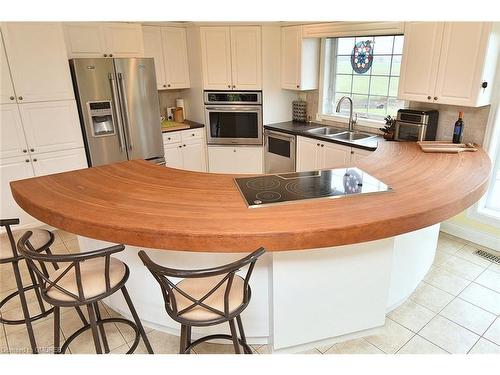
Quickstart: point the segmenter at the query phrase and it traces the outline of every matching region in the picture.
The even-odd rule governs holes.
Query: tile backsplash
[[[161,115],[166,115],[167,107],[174,107],[176,104],[176,99],[185,98],[188,94],[190,89],[178,89],[176,90],[164,90],[158,91],[160,110]],[[188,104],[185,99],[185,107],[186,112],[189,112]],[[185,118],[189,118],[186,115],[185,113]]]
[[[438,127],[436,140],[451,140],[454,125],[458,118],[458,111],[464,111],[464,128],[462,142],[473,142],[482,145],[483,143],[490,109],[490,105],[477,108],[425,103],[415,102],[409,102],[407,107],[417,109],[437,109],[439,113]],[[306,92],[298,93],[298,97],[307,101],[307,113],[315,121],[318,110],[319,94],[318,89]],[[364,128],[357,127],[361,130],[369,130],[374,131],[375,129],[362,127]]]

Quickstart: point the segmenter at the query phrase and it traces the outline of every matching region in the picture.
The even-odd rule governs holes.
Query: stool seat
[[[102,294],[106,293],[105,266],[105,259],[101,257],[99,258],[89,259],[81,262],[80,268],[81,272],[81,278],[84,295],[86,299],[91,299]],[[111,257],[109,270],[110,286],[111,289],[117,286],[126,277],[126,268],[123,262],[115,258]],[[59,280],[57,281],[57,285],[72,293],[77,296],[79,295],[74,266]],[[45,294],[53,300],[62,301],[76,301],[76,299],[52,286]],[[49,279],[54,282],[68,267],[63,267],[50,274]]]
[[[30,242],[36,251],[40,249],[49,243],[51,239],[51,235],[49,231],[42,229],[30,229],[33,234],[30,238]],[[1,238],[0,245],[0,259],[6,259],[11,258],[14,256],[9,239],[6,236]],[[12,232],[16,245],[18,241],[26,231],[24,230],[16,230]]]
[[[217,275],[217,276],[198,278],[187,278],[176,284],[177,287],[190,296],[198,300],[204,296],[222,280],[225,275]],[[234,276],[228,299],[229,307],[229,313],[233,312],[243,305],[244,293],[244,279],[237,275]],[[205,321],[219,318],[223,316],[207,309],[201,306],[197,306],[189,310],[179,316],[185,319],[196,321]],[[224,312],[224,296],[227,279],[223,284],[208,297],[203,303],[219,311]],[[178,312],[192,305],[192,301],[185,297],[178,291],[174,289],[173,292],[175,296]]]

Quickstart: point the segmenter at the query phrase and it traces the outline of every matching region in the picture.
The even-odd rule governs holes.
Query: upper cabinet
[[[37,23],[27,22],[25,23],[3,23],[1,27],[7,58],[9,64],[12,81],[8,80],[8,69],[5,69],[6,60],[3,49],[1,58],[2,76],[2,102],[15,102],[11,98],[15,89],[15,98],[18,103],[74,99],[72,83],[67,59],[62,26],[58,23]],[[4,94],[4,86],[7,86],[7,94]],[[9,88],[13,83],[13,88]]]
[[[4,47],[3,42],[1,35],[0,36],[0,104],[15,103],[16,100],[16,96],[12,82],[9,69],[8,62]]]
[[[229,89],[236,90],[260,90],[262,87],[262,57],[261,30],[260,26],[233,26],[229,27],[200,27],[201,37],[202,65],[204,84],[204,89],[225,90]]]
[[[496,62],[499,54],[498,37],[498,31],[493,31],[491,23],[477,22],[406,22],[405,31],[404,45],[398,94],[398,98],[406,100],[475,107],[489,104]]]
[[[64,27],[69,58],[88,57],[142,57],[144,53],[141,25],[128,23],[66,23]]]
[[[178,27],[167,27],[143,26],[144,57],[154,57],[158,90],[171,89],[189,88],[190,84],[186,34],[186,29]]]
[[[319,62],[320,39],[316,38],[303,38],[303,30],[302,26],[282,27],[281,52],[281,87],[285,89],[296,90],[310,90],[318,88]]]

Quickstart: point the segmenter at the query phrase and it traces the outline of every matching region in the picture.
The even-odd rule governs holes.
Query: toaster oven
[[[400,109],[397,114],[395,134],[394,139],[400,141],[431,141],[436,139],[436,135],[437,129],[439,112],[435,110]]]

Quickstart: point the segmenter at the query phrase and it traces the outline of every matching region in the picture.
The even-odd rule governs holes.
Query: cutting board
[[[162,124],[162,131],[172,131],[177,130],[188,129],[191,127],[190,126],[186,124],[173,121],[163,121]]]
[[[468,152],[466,151],[472,152],[477,151],[473,144],[465,144],[461,143],[459,144],[455,144],[451,142],[435,141],[420,141],[422,142],[417,142],[421,148],[423,152],[436,153],[453,153]]]

